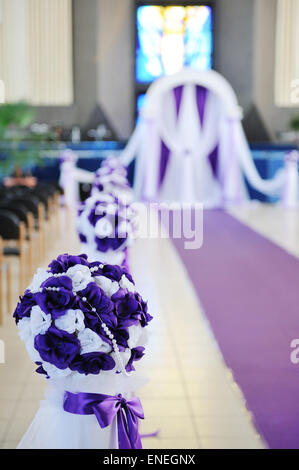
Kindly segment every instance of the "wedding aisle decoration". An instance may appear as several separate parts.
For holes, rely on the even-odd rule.
[[[142,448],[138,428],[138,420],[144,418],[141,403],[134,393],[141,381],[136,376],[134,364],[144,356],[146,337],[145,328],[152,319],[147,308],[147,304],[136,290],[133,279],[126,269],[119,266],[90,261],[85,254],[77,256],[63,254],[49,264],[49,270],[39,269],[17,305],[14,315],[20,337],[24,341],[30,357],[37,367],[36,371],[48,380],[48,391],[32,423],[19,444],[19,448]]]
[[[130,204],[126,204],[112,193],[100,192],[86,199],[79,209],[76,225],[82,249],[87,254],[90,259],[95,261],[99,260],[115,264],[123,265],[127,266],[128,247],[132,242],[136,233],[136,213]]]
[[[133,191],[128,181],[127,176],[127,170],[124,165],[120,163],[120,159],[116,157],[111,157],[104,160],[104,161],[99,169],[96,171],[94,181],[92,186],[91,195],[98,195],[98,193],[102,193],[111,194],[115,196],[124,204],[128,205],[133,202]]]
[[[97,171],[95,175],[90,197],[82,203],[78,213],[77,224],[77,229],[83,251],[88,254],[89,258],[93,260],[99,260],[128,267],[128,247],[132,242],[137,232],[137,215],[132,205],[133,199],[133,192],[127,180],[127,169],[122,165],[117,157],[110,157],[105,160]]]

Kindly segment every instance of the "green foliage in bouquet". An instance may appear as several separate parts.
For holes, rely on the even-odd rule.
[[[29,127],[35,120],[35,109],[26,102],[18,102],[16,103],[6,103],[0,105],[0,172],[7,175],[13,172],[16,168],[20,169],[33,164],[41,165],[42,163],[40,146],[35,144],[50,140],[55,140],[54,134],[50,133],[35,133],[30,131]]]

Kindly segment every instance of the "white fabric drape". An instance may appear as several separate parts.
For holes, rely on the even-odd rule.
[[[221,201],[221,193],[219,183],[214,177],[207,155],[212,151],[217,142],[217,128],[219,124],[219,106],[215,106],[216,97],[212,94],[208,94],[205,110],[205,119],[203,127],[198,114],[196,99],[196,87],[191,84],[184,86],[178,118],[176,114],[174,98],[172,89],[161,98],[161,107],[159,115],[159,123],[160,135],[170,151],[168,167],[161,189],[160,197],[161,201],[173,201],[177,200],[187,202],[206,201],[209,194],[209,204],[219,205]],[[211,133],[211,123],[213,131]]]
[[[287,107],[298,106],[299,102],[299,0],[277,0],[277,7],[276,32],[276,51],[275,74],[275,102],[277,106]]]

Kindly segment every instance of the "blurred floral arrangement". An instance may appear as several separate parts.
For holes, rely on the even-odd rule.
[[[94,180],[91,191],[92,196],[98,195],[99,193],[103,193],[115,195],[122,203],[127,205],[133,203],[133,191],[131,187],[128,182],[127,175],[127,170],[122,164],[117,157],[112,157],[105,159],[100,168],[96,171]]]
[[[77,229],[83,251],[88,254],[89,258],[93,260],[99,260],[115,264],[126,265],[127,261],[127,248],[132,242],[136,235],[137,227],[137,215],[132,205],[133,197],[133,192],[127,180],[127,169],[122,165],[117,157],[110,157],[105,160],[100,168],[96,172],[91,192],[91,196],[83,202],[79,209],[77,221]]]
[[[100,192],[90,197],[82,203],[78,215],[76,225],[82,248],[88,255],[90,259],[95,260],[99,259],[114,264],[123,264],[126,258],[126,250],[134,238],[136,227],[136,216],[135,212],[130,205],[125,204],[111,193]]]

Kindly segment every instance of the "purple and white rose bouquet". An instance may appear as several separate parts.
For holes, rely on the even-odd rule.
[[[127,179],[127,171],[125,167],[120,163],[118,158],[112,157],[106,160],[105,160],[101,167],[96,171],[94,181],[92,186],[91,195],[94,196],[98,195],[100,193],[111,194],[118,198],[123,204],[127,205],[133,202],[133,191]]]
[[[144,354],[146,326],[152,319],[147,310],[147,304],[136,290],[133,279],[124,267],[89,261],[85,254],[77,256],[63,254],[49,264],[49,270],[39,269],[17,305],[14,315],[20,335],[25,342],[28,353],[37,366],[37,372],[48,377],[48,386],[43,400],[32,422],[17,447],[23,449],[63,448],[68,449],[104,448],[137,449],[142,447],[137,421],[144,418],[141,402],[134,393],[144,380],[134,372],[134,365]]]
[[[99,260],[120,265],[126,262],[127,247],[131,244],[136,234],[136,213],[132,207],[123,203],[115,195],[102,192],[92,196],[82,203],[78,215],[76,225],[81,244],[82,250],[87,254],[89,259],[94,260]]]
[[[134,368],[134,363],[144,355],[144,329],[152,319],[147,310],[147,304],[136,290],[132,277],[125,268],[115,265],[103,264],[99,262],[90,262],[85,254],[77,256],[63,254],[49,264],[49,270],[38,269],[31,283],[20,300],[15,310],[14,317],[21,337],[24,341],[30,357],[37,365],[37,372],[54,379],[80,375],[130,373]]]

